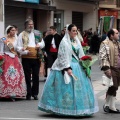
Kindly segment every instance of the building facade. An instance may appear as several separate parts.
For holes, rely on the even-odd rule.
[[[54,11],[54,15],[53,17],[54,21],[53,22],[55,26],[57,23],[57,28],[60,30],[61,29],[67,24],[74,23],[72,24],[78,25],[76,26],[82,30],[80,31],[87,30],[90,28],[93,28],[93,30],[96,30],[98,14],[97,13],[96,4],[94,3],[85,2],[80,0],[79,1],[71,0],[54,0],[53,5],[56,6],[56,11]],[[58,24],[61,24],[61,28],[59,28],[60,25]]]
[[[46,2],[46,4],[42,4],[42,2],[38,0],[38,3],[34,2],[33,4],[34,0],[27,0],[27,2],[20,2],[24,0],[5,0],[4,4],[5,20],[5,28],[9,25],[13,25],[13,24],[17,26],[18,26],[19,32],[21,32],[24,28],[24,24],[25,20],[29,18],[33,19],[35,25],[35,29],[38,29],[42,31],[46,29],[51,23],[48,23],[49,19],[50,21],[50,17],[49,17],[51,12],[49,11],[54,11],[56,8],[47,4]],[[32,3],[28,1],[33,1]]]
[[[108,17],[114,17],[114,20],[113,27],[118,29],[120,32],[120,0],[103,0],[105,1],[101,1],[99,4],[99,11],[98,12],[100,13],[98,17],[100,18],[101,16]]]
[[[94,32],[95,31],[98,25],[98,1],[100,0],[85,0],[87,1],[81,0],[2,0],[2,3],[4,7],[3,12],[3,18],[2,23],[0,20],[0,24],[2,24],[3,28],[2,32],[0,31],[3,34],[5,30],[5,28],[9,25],[17,25],[20,33],[24,28],[24,21],[28,18],[32,18],[34,21],[35,25],[35,29],[40,29],[38,30],[45,31],[49,26],[53,25],[57,27],[58,32],[60,32],[66,24],[70,24],[72,23],[78,25],[76,26],[82,30],[80,31],[87,30],[92,27]]]

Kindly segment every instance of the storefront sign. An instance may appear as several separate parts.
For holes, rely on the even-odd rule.
[[[110,10],[106,9],[102,9],[98,11],[99,17],[102,16],[115,16],[113,17],[118,18],[118,11],[116,10]]]
[[[24,2],[35,3],[39,3],[40,0],[13,0],[16,1]]]

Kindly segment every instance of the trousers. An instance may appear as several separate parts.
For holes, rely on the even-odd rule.
[[[113,80],[113,86],[109,87],[107,91],[107,94],[112,96],[116,96],[116,90],[117,92],[119,85],[120,87],[120,68],[112,67],[113,66],[110,67],[111,71]]]
[[[39,59],[27,58],[22,58],[22,62],[23,68],[25,74],[25,78],[27,87],[27,97],[32,97],[30,96],[38,95],[39,91],[39,75],[40,63]],[[31,82],[31,78],[32,76],[32,80]]]

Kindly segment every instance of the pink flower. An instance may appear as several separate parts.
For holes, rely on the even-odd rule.
[[[83,42],[81,42],[81,45],[84,47],[88,46],[88,44]]]

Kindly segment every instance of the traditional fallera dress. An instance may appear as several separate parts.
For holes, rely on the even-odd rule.
[[[26,85],[25,81],[24,72],[20,61],[17,55],[16,55],[12,52],[11,52],[9,48],[5,43],[4,45],[4,49],[3,47],[4,51],[3,49],[4,53],[3,51],[4,62],[2,66],[3,72],[0,76],[0,98],[17,98],[15,97],[21,98],[26,96]],[[17,42],[17,40],[14,41],[16,42],[12,43],[12,44],[14,48],[14,50],[16,50]]]
[[[81,58],[84,54],[83,50],[80,43],[74,46],[75,45],[72,45],[70,40],[68,40],[68,35],[65,35],[63,39],[60,44],[58,53],[58,57],[54,63],[52,67],[52,69],[46,81],[40,100],[38,104],[38,109],[43,111],[46,112],[55,114],[59,115],[72,116],[90,116],[97,112],[98,112],[98,105],[96,99],[94,95],[93,87],[90,80],[86,75],[82,67],[79,63],[79,59],[78,61],[77,57]],[[65,78],[63,71],[63,69],[67,68],[70,67],[72,68],[73,75],[76,76],[77,80],[76,80],[72,77],[70,77],[70,81],[66,81]],[[73,49],[71,48],[75,48],[74,49],[77,54],[77,55],[73,54]],[[79,41],[77,38],[77,42]]]

